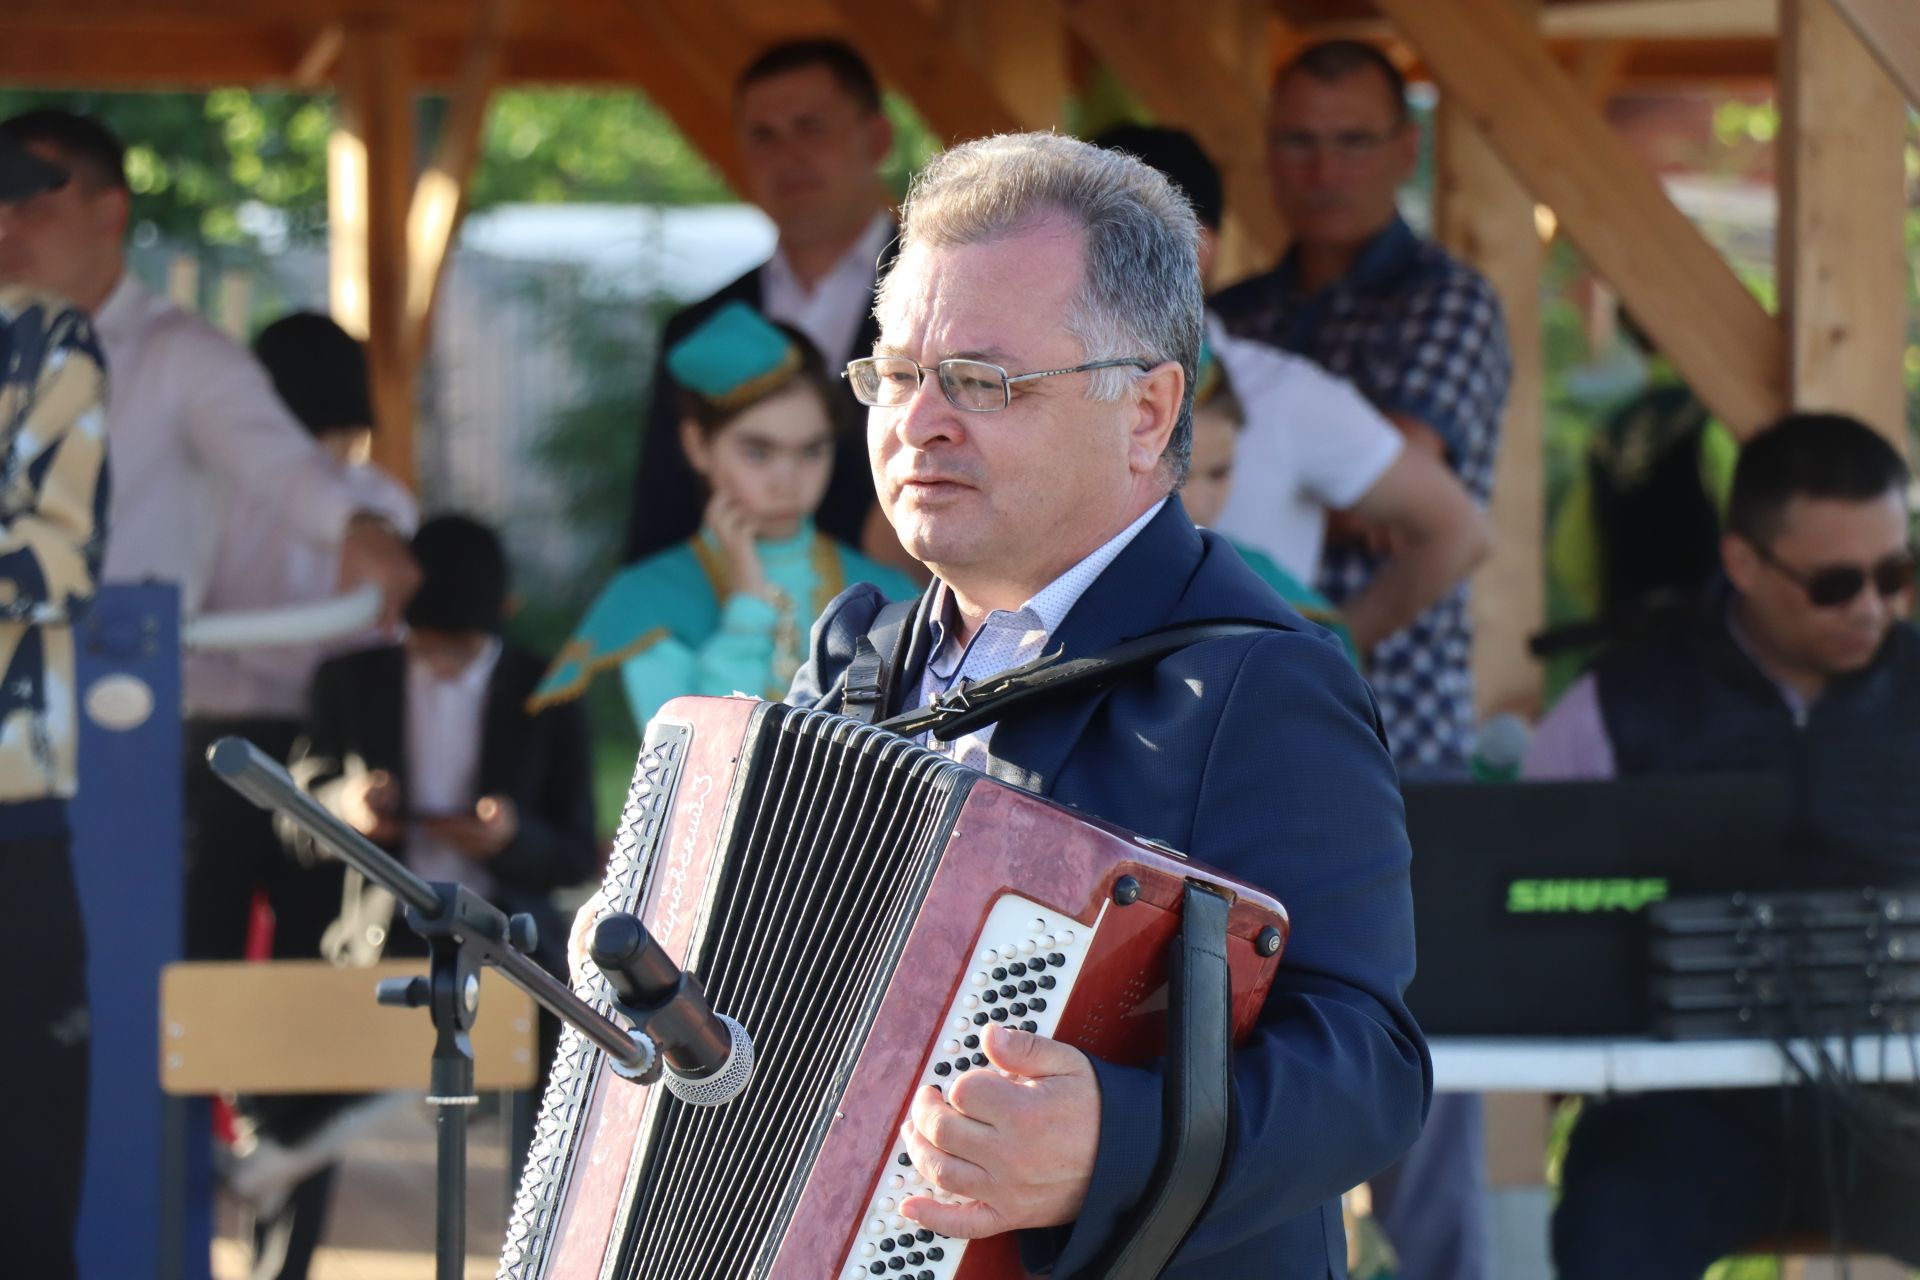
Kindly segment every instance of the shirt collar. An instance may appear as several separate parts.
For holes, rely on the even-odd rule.
[[[1357,256],[1352,268],[1329,288],[1365,291],[1385,287],[1397,281],[1412,265],[1420,242],[1402,216],[1396,213],[1391,222],[1369,240]],[[1299,276],[1297,247],[1286,254],[1279,268],[1279,280],[1285,295],[1297,295]]]
[[[875,213],[858,238],[826,274],[810,288],[802,284],[784,252],[784,247],[778,247],[764,268],[768,276],[766,283],[769,287],[787,289],[803,297],[811,297],[840,276],[857,274],[868,282],[876,276],[878,258],[894,234],[894,223],[890,213],[884,210]]]
[[[476,694],[485,688],[502,651],[503,645],[499,638],[493,636],[474,659],[457,675],[449,679],[439,678],[425,662],[409,655],[409,667],[423,680],[443,691]]]
[[[1023,631],[1038,631],[1049,637],[1055,634],[1079,598],[1162,509],[1168,500],[1163,497],[1122,531],[1036,593],[1016,611],[995,610],[980,627],[1019,625]],[[954,604],[948,585],[936,579],[930,609],[931,620],[930,636],[935,665],[946,668],[946,676],[936,669],[935,674],[944,679],[964,656],[964,649],[950,641],[958,641],[952,619]],[[948,654],[949,647],[959,652]]]

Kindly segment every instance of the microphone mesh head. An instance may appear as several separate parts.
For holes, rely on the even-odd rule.
[[[675,1097],[692,1106],[716,1106],[730,1101],[744,1090],[752,1073],[754,1062],[753,1044],[744,1028],[733,1019],[724,1015],[716,1015],[728,1029],[731,1039],[731,1050],[727,1061],[721,1070],[705,1078],[694,1080],[679,1075],[669,1063],[664,1074],[666,1086]]]

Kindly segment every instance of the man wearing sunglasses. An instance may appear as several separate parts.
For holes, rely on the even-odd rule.
[[[1539,727],[1526,754],[1527,777],[1570,779],[1714,772],[1776,773],[1794,800],[1794,852],[1811,883],[1913,885],[1920,877],[1920,637],[1905,619],[1914,595],[1906,467],[1890,443],[1855,419],[1829,414],[1794,414],[1747,442],[1738,460],[1721,548],[1724,579],[1699,609],[1645,639],[1603,654]],[[1748,1091],[1653,1093],[1588,1103],[1570,1142],[1552,1239],[1562,1279],[1696,1276],[1716,1259],[1772,1234],[1844,1232],[1848,1245],[1920,1265],[1920,1177],[1886,1168],[1825,1120],[1809,1092]],[[1851,1171],[1843,1223],[1832,1221],[1821,1175],[1824,1145]]]

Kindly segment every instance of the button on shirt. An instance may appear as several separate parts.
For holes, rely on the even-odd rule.
[[[891,216],[884,212],[876,214],[853,246],[811,289],[802,284],[782,251],[777,251],[762,269],[762,310],[770,317],[799,329],[815,346],[831,370],[850,357],[868,354],[851,350],[862,323],[873,307],[878,258],[897,231]]]
[[[355,508],[354,496],[334,474],[324,451],[284,408],[263,369],[249,354],[203,320],[148,292],[130,276],[124,276],[94,319],[113,379],[107,414],[109,450],[114,477],[103,579],[110,582],[165,581],[180,584],[182,613],[201,612],[224,513],[237,494],[273,504],[292,533],[316,542],[338,543]]]
[[[471,814],[479,798],[480,758],[490,683],[503,646],[493,639],[478,657],[456,676],[443,680],[424,662],[410,657],[407,672],[407,754],[406,801],[412,813],[431,816]],[[408,867],[425,880],[459,883],[484,896],[492,892],[495,880],[485,866],[444,842],[410,826],[404,855]]]
[[[1013,611],[996,610],[987,615],[969,642],[960,642],[953,598],[946,584],[937,581],[931,608],[931,654],[920,687],[920,705],[928,705],[936,695],[951,691],[963,681],[978,681],[1034,660],[1045,651],[1047,643],[1087,589],[1165,505],[1164,498],[1117,535]],[[990,724],[946,743],[925,735],[923,744],[977,770],[986,771],[994,726]]]
[[[1494,474],[1499,424],[1511,378],[1511,357],[1498,295],[1480,274],[1414,234],[1399,218],[1370,242],[1344,277],[1309,297],[1300,290],[1297,257],[1291,253],[1275,271],[1235,286],[1215,299],[1214,308],[1233,335],[1262,340],[1313,359],[1329,372],[1351,381],[1383,414],[1406,414],[1431,426],[1445,442],[1448,461],[1469,493],[1484,506],[1489,497]],[[1463,766],[1471,748],[1474,714],[1470,659],[1472,635],[1464,584],[1374,649],[1368,669],[1397,764],[1447,768]],[[1338,606],[1347,603],[1369,584],[1382,562],[1357,543],[1328,548],[1316,586]]]

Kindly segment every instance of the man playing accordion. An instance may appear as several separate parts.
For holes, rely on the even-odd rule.
[[[868,414],[868,445],[879,498],[901,542],[936,578],[905,620],[870,587],[849,588],[822,615],[789,701],[851,711],[848,672],[858,653],[890,660],[897,675],[877,711],[885,717],[1056,650],[1074,660],[1177,624],[1230,618],[1269,625],[1187,647],[1106,686],[1026,709],[935,748],[1000,779],[1169,845],[1272,894],[1291,912],[1293,935],[1254,1032],[1233,1056],[1229,1155],[1205,1209],[1163,1275],[1321,1277],[1346,1271],[1338,1196],[1394,1161],[1418,1134],[1432,1082],[1424,1043],[1401,998],[1415,968],[1407,843],[1396,780],[1371,694],[1330,635],[1300,618],[1244,566],[1228,541],[1193,526],[1179,500],[1191,440],[1191,388],[1202,337],[1202,297],[1191,209],[1159,174],[1129,157],[1053,135],[1011,135],[968,143],[931,161],[905,203],[899,258],[879,289],[880,342],[847,373]],[[915,1095],[902,1134],[918,1174],[944,1195],[906,1199],[899,1212],[939,1235],[968,1238],[1018,1231],[1025,1266],[1058,1277],[1082,1275],[1144,1192],[1162,1143],[1162,1072],[1099,1061],[1061,1042],[994,1024],[982,1039],[992,1066]]]

